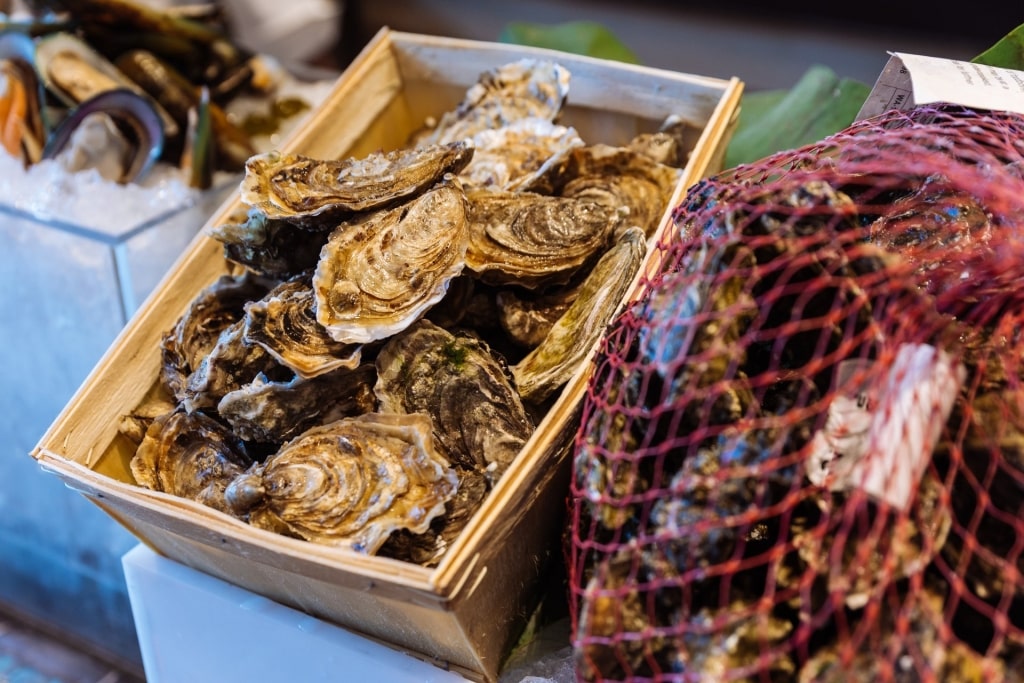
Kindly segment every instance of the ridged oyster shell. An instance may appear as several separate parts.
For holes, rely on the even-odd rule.
[[[360,159],[352,157],[341,160],[323,160],[272,151],[250,157],[246,164],[245,175],[241,183],[241,199],[246,205],[258,209],[268,218],[303,222],[375,209],[418,194],[431,187],[447,174],[460,172],[473,156],[473,147],[465,139],[448,143],[372,154]]]
[[[572,198],[490,190],[472,190],[467,193],[470,239],[465,258],[467,267],[482,280],[490,284],[514,284],[532,289],[551,284],[564,284],[585,264],[606,247],[620,219],[618,210],[605,204]]]
[[[472,138],[482,131],[500,129],[518,120],[529,118],[541,118],[553,121],[561,111],[569,89],[570,73],[566,68],[554,62],[526,58],[483,72],[477,83],[468,89],[464,98],[456,108],[444,114],[435,128],[419,140],[418,144],[442,144]]]
[[[280,363],[292,370],[302,379],[309,379],[343,367],[353,369],[361,362],[361,345],[347,344],[335,341],[316,320],[315,303],[310,277],[306,274],[281,283],[260,300],[246,304],[243,340],[250,344],[258,344]]]
[[[334,340],[346,343],[363,343],[386,338],[408,327],[444,296],[449,282],[462,272],[469,239],[465,195],[457,178],[450,178],[404,205],[374,213],[359,222],[344,223],[334,230],[324,248],[312,281],[316,299],[316,318]]]
[[[403,528],[419,534],[427,530],[432,519],[445,511],[445,503],[457,493],[457,476],[433,446],[430,423],[426,416],[371,413],[312,428],[289,442],[263,463],[256,464],[230,484],[225,495],[235,513],[246,517],[251,525],[327,545],[345,547],[368,554],[375,553],[392,532]]]
[[[432,421],[434,436],[452,463],[464,468],[481,471],[488,470],[495,480],[519,453],[534,430],[534,425],[521,403],[507,368],[480,339],[469,335],[455,335],[426,320],[421,320],[403,333],[393,338],[380,350],[376,362],[378,379],[374,389],[382,411],[400,413],[426,413]]]
[[[649,237],[655,232],[682,174],[681,169],[656,162],[646,155],[627,148],[598,144],[572,150],[562,178],[561,195],[600,203],[625,212],[627,216],[622,225],[641,227]]]
[[[371,412],[376,406],[376,399],[373,393],[375,374],[373,364],[369,364],[353,369],[343,368],[308,379],[297,377],[283,381],[272,381],[260,374],[251,382],[224,395],[217,405],[217,411],[221,418],[230,424],[235,434],[246,440],[270,443],[280,443],[296,436],[308,428],[345,417]]]
[[[153,420],[130,462],[130,468],[137,483],[147,488],[194,500],[224,512],[230,512],[224,496],[225,487],[252,464],[252,460],[247,456],[238,438],[223,424],[200,412],[190,413],[177,409]]]
[[[542,343],[511,368],[520,394],[527,403],[538,404],[543,402],[567,381],[587,356],[615,314],[642,262],[646,251],[646,239],[642,228],[632,227],[624,231],[615,245],[603,255],[585,281],[577,297],[562,317],[554,324]]]
[[[475,150],[472,160],[458,176],[467,187],[481,187],[511,191],[526,191],[565,161],[573,148],[584,146],[584,142],[574,128],[556,124],[544,118],[532,117],[515,121],[501,128],[480,131],[472,139]]]
[[[223,275],[202,291],[179,318],[174,327],[165,334],[161,341],[162,372],[161,377],[163,384],[178,401],[185,398],[188,379],[198,368],[217,343],[222,332],[243,318],[246,303],[263,296],[271,289],[271,283],[250,273],[244,273],[237,276]]]

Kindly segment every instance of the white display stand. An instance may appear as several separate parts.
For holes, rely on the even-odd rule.
[[[296,682],[309,683],[348,681],[371,681],[375,683],[465,683],[465,678],[366,638],[170,560],[139,544],[121,557],[140,646],[147,683],[181,683],[186,681],[228,683]]]

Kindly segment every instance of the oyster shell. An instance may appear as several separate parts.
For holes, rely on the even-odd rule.
[[[525,191],[565,161],[572,149],[583,146],[584,142],[574,128],[557,125],[546,119],[534,117],[515,121],[498,129],[480,131],[472,139],[475,152],[471,161],[459,176],[467,187],[481,187],[511,191]]]
[[[315,319],[315,297],[308,276],[299,276],[280,284],[261,299],[246,305],[243,338],[246,343],[260,345],[281,364],[289,368],[306,380],[342,367],[353,369],[360,364],[362,346],[335,342]]]
[[[496,299],[501,327],[511,339],[521,346],[528,348],[536,347],[542,342],[558,319],[566,312],[578,294],[578,288],[564,288],[534,297],[526,297],[511,288],[497,292]]]
[[[650,157],[625,148],[599,144],[572,150],[559,195],[605,204],[612,209],[625,211],[629,216],[623,221],[624,225],[641,227],[647,236],[651,236],[657,228],[660,220],[668,206],[682,173],[681,169],[653,161]]]
[[[244,221],[239,223],[224,223],[209,230],[207,234],[224,244],[224,255],[226,259],[244,266],[254,272],[279,279],[286,279],[315,268],[322,248],[329,235],[329,230],[313,232],[284,220],[270,219],[258,209],[250,209]]]
[[[534,424],[523,408],[504,363],[492,354],[487,346],[474,336],[451,333],[423,319],[390,341],[380,350],[376,362],[378,377],[374,390],[383,412],[429,414],[435,439],[452,462],[462,468],[488,471],[495,481],[519,453],[534,430]]]
[[[217,343],[221,333],[231,325],[243,318],[245,304],[254,299],[259,299],[271,289],[271,283],[246,271],[239,275],[224,275],[202,290],[176,322],[175,326],[164,335],[161,341],[162,381],[167,390],[179,401],[185,398],[188,378],[200,365]]]
[[[542,343],[511,368],[519,393],[527,403],[536,404],[543,402],[565,383],[587,357],[616,312],[643,260],[646,250],[646,239],[642,229],[630,228],[623,232],[616,244],[603,255],[583,284],[576,299],[565,313],[554,325]]]
[[[525,58],[482,73],[477,83],[470,87],[456,108],[445,113],[434,129],[418,140],[417,144],[441,144],[472,138],[482,131],[500,129],[518,120],[529,118],[541,118],[553,121],[561,111],[569,90],[570,73],[565,67],[550,61]]]
[[[224,395],[217,405],[217,413],[228,422],[239,437],[251,441],[281,443],[318,424],[325,424],[345,417],[371,412],[376,408],[376,399],[373,393],[375,373],[373,364],[367,364],[354,369],[343,368],[309,379],[297,377],[284,381],[270,381],[261,373],[251,382]]]
[[[921,681],[926,680],[968,682],[1020,680],[1017,676],[1010,673],[998,657],[986,657],[947,633],[943,627],[947,620],[945,601],[941,595],[927,585],[905,597],[897,618],[896,610],[881,609],[869,625],[861,622],[845,643],[831,643],[821,649],[805,663],[799,672],[798,683],[866,683],[883,679],[898,681]]]
[[[308,223],[357,212],[369,211],[424,192],[449,173],[456,174],[467,165],[475,152],[470,143],[463,139],[449,143],[372,154],[362,159],[320,160],[293,154],[283,154],[275,151],[254,155],[246,162],[245,175],[241,184],[241,199],[247,205],[258,209],[269,218]]]
[[[393,531],[405,529],[422,534],[457,491],[457,475],[433,446],[429,417],[424,416],[371,413],[312,428],[287,443],[263,463],[257,463],[230,484],[225,496],[235,513],[246,517],[251,525],[327,545],[344,547],[373,555]]]
[[[450,178],[406,204],[372,214],[360,221],[344,223],[334,230],[324,248],[312,281],[316,299],[316,319],[337,342],[364,343],[388,337],[406,328],[444,297],[449,281],[462,273],[469,234],[464,193],[457,179]]]
[[[554,197],[531,193],[522,193],[476,189],[467,192],[470,239],[465,258],[466,266],[482,280],[490,284],[514,284],[532,289],[553,284],[564,284],[580,268],[605,248],[620,218],[618,210],[605,204],[563,197]]]
[[[205,408],[213,408],[228,393],[242,387],[255,379],[258,374],[274,374],[275,378],[292,373],[280,365],[261,345],[247,343],[244,338],[245,322],[244,317],[223,330],[214,346],[202,360],[194,372],[188,377],[181,403],[189,411]]]
[[[130,462],[130,468],[137,483],[147,488],[191,499],[225,512],[230,512],[224,497],[225,489],[234,478],[244,472],[252,463],[239,441],[226,426],[201,412],[188,413],[180,408],[154,419]]]
[[[459,480],[458,490],[454,498],[447,504],[445,513],[435,518],[424,533],[413,533],[406,530],[394,532],[377,554],[425,566],[435,566],[457,537],[467,525],[485,498],[490,488],[487,477],[483,473],[466,470],[458,470]]]

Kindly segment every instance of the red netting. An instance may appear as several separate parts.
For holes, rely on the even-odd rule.
[[[937,681],[1024,680],[1024,158],[1024,117],[937,106],[865,120],[820,143],[725,172],[694,186],[674,216],[678,234],[661,246],[663,269],[608,330],[586,396],[575,450],[570,571],[576,667],[581,680]]]

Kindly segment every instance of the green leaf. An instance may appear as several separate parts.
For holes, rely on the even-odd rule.
[[[970,61],[996,67],[1024,70],[1024,24],[1021,24],[988,49]]]
[[[830,68],[820,65],[810,67],[791,90],[753,92],[743,95],[737,128],[726,150],[725,163],[727,168],[761,159],[775,152],[795,148],[818,141],[849,126],[855,118],[870,91],[870,86],[851,79],[840,79]]]
[[[582,20],[550,25],[522,22],[510,22],[503,29],[499,37],[500,42],[559,50],[564,52],[637,64],[640,62],[635,54],[606,27],[596,22]]]

